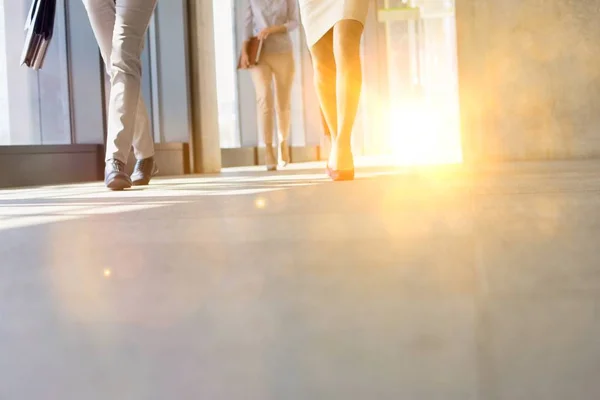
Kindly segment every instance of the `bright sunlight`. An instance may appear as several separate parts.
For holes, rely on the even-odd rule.
[[[412,166],[427,165],[458,164],[462,162],[462,156],[458,120],[458,110],[453,99],[437,102],[425,99],[423,100],[412,100],[403,104],[394,106],[389,114],[390,118],[389,122],[391,154],[395,164]]]
[[[399,2],[386,0],[384,9],[380,9],[378,17],[385,27],[387,48],[386,47],[389,85],[389,96],[383,101],[386,112],[385,128],[388,138],[384,142],[390,148],[381,150],[392,156],[394,164],[406,166],[455,164],[463,162],[459,128],[458,83],[457,71],[455,18],[453,1],[436,1],[414,0]]]

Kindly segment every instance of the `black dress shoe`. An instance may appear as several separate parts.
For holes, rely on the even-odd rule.
[[[153,156],[145,159],[139,160],[137,161],[135,166],[134,171],[131,176],[132,184],[135,186],[143,186],[148,185],[152,177],[156,175],[159,171]]]
[[[125,164],[119,160],[113,159],[106,162],[105,175],[105,183],[106,187],[112,190],[123,190],[131,187],[132,183],[130,178],[125,172]]]

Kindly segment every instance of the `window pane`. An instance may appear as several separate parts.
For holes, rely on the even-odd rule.
[[[219,125],[221,144],[221,148],[231,148],[240,147],[241,143],[239,131],[238,118],[236,66],[237,56],[235,52],[234,29],[233,0],[213,0],[213,7],[215,39],[215,50],[217,85],[218,108],[219,114]]]
[[[0,8],[0,52],[1,56],[0,77],[0,99],[2,119],[0,138],[2,145],[21,144],[40,144],[41,140],[39,120],[40,115],[38,99],[39,95],[37,74],[18,65],[25,36],[24,25],[29,5],[23,0],[2,0]]]
[[[24,29],[25,21],[31,4],[30,0],[0,0],[0,116],[0,145],[71,144],[71,136],[69,93],[64,5],[63,0],[57,0],[57,11],[53,38],[48,49],[43,67],[38,73],[19,64],[26,33]]]

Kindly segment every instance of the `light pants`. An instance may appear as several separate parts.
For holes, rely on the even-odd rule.
[[[132,146],[137,160],[144,159],[154,155],[154,142],[150,132],[150,122],[147,110],[141,95],[141,54],[143,49],[145,35],[158,0],[83,0],[111,82],[110,96],[108,114],[106,160],[116,159],[126,163]]]
[[[273,145],[273,134],[274,112],[276,107],[276,111],[279,144],[288,140],[290,131],[291,105],[291,93],[295,70],[294,58],[292,52],[286,53],[262,53],[259,64],[250,69],[255,88],[257,105],[258,124],[266,145]],[[272,88],[272,84],[273,80],[275,84],[275,97]]]

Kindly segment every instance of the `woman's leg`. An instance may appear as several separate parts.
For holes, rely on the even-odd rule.
[[[272,63],[275,86],[276,111],[278,130],[279,152],[279,162],[285,165],[290,162],[289,151],[289,139],[291,119],[291,94],[295,71],[294,57],[292,52],[279,54],[275,57]]]
[[[272,89],[273,71],[269,59],[270,55],[263,55],[259,64],[250,69],[251,74],[255,89],[257,108],[257,112],[258,126],[266,146],[265,161],[268,170],[272,170],[276,168],[276,158],[273,151],[273,140],[274,98]]]
[[[324,136],[330,139],[331,141],[331,135],[329,126],[323,112],[321,105],[319,105],[319,109],[323,131]],[[311,55],[311,62],[313,66],[313,70],[314,68],[314,62],[312,58],[312,53]]]
[[[355,20],[341,20],[335,25],[334,30],[333,48],[337,67],[337,135],[332,147],[332,156],[330,160],[330,168],[339,170],[353,169],[353,163],[351,151],[351,136],[358,108],[362,84],[362,71],[360,53],[360,44],[363,31],[363,24]]]
[[[334,34],[332,29],[325,35],[310,49],[313,63],[315,88],[320,102],[322,115],[327,124],[332,141],[335,141],[337,134],[337,123],[338,119],[337,114],[336,89],[336,64],[334,56],[333,45]]]
[[[324,136],[330,139],[331,141],[331,135],[329,127],[322,110],[320,107],[319,111],[320,111],[321,122],[323,130]]]

